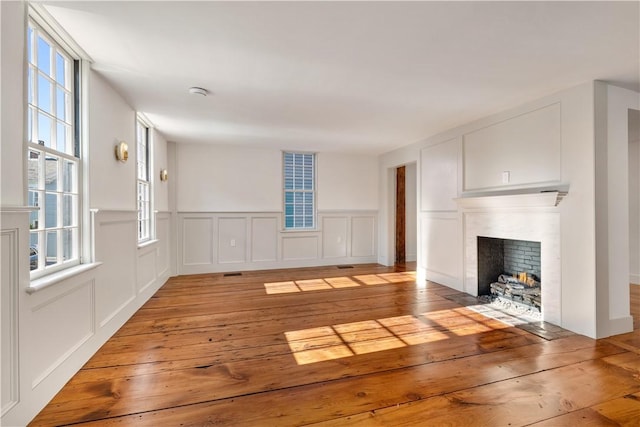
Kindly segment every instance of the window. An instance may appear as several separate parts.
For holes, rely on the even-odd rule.
[[[143,242],[151,239],[151,191],[149,159],[149,128],[139,118],[136,122],[136,138],[137,154],[136,158],[137,172],[137,197],[138,219],[138,241]]]
[[[284,152],[284,187],[285,229],[311,229],[315,227],[315,154]]]
[[[78,116],[79,109],[78,84],[79,63],[34,22],[30,20],[27,29],[27,87],[27,187],[28,205],[38,207],[30,215],[30,269],[34,277],[80,263],[80,193],[79,188],[80,158]]]

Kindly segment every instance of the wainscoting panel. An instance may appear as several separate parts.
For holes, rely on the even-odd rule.
[[[90,280],[79,284],[63,294],[59,295],[32,308],[32,320],[38,327],[33,329],[33,336],[29,338],[32,344],[30,351],[37,355],[46,355],[46,357],[33,357],[34,362],[31,369],[31,381],[34,388],[39,384],[69,356],[94,334],[93,300],[94,282]]]
[[[157,260],[157,250],[155,242],[152,245],[138,249],[137,278],[137,286],[139,292],[143,292],[155,282],[157,275],[157,268],[156,264]]]
[[[256,262],[273,262],[277,261],[278,251],[278,217],[255,217],[251,219],[251,261]]]
[[[317,212],[318,229],[301,231],[282,230],[282,212],[186,212],[177,214],[178,243],[178,274],[197,274],[221,272],[316,266],[337,264],[376,262],[377,211],[336,211]]]
[[[246,261],[247,245],[247,219],[244,217],[222,217],[218,219],[218,263],[222,264],[229,263],[242,263]]]
[[[324,216],[322,220],[323,258],[339,258],[347,256],[348,226],[348,217],[330,217]]]
[[[185,266],[204,265],[210,265],[214,263],[213,242],[213,218],[209,217],[184,217],[182,220],[182,262]]]
[[[100,212],[97,218],[96,241],[96,259],[104,263],[97,273],[96,290],[96,300],[100,302],[95,309],[100,328],[104,325],[137,296],[137,275],[136,271],[137,253],[137,212],[133,211],[125,212]]]
[[[165,213],[159,213],[156,218],[156,236],[158,240],[157,246],[157,263],[158,277],[169,277],[170,275],[170,215]]]
[[[282,257],[283,261],[308,260],[317,259],[319,254],[319,248],[318,250],[319,240],[318,235],[295,235],[290,235],[282,237],[283,245],[283,252]]]
[[[1,366],[0,413],[4,414],[19,401],[18,342],[18,303],[19,281],[18,233],[19,229],[9,229],[1,231],[0,240],[0,249],[2,254],[0,267],[1,299],[1,351],[0,355]]]
[[[423,213],[421,217],[421,224],[422,262],[425,267],[427,279],[461,290],[462,286],[462,251],[460,230],[461,230],[460,222],[457,213],[428,214]]]
[[[370,215],[372,216],[355,216],[351,218],[351,257],[372,257],[376,256],[376,216]]]

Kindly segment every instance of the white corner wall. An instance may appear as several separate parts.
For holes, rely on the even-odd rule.
[[[598,313],[597,337],[604,337],[633,330],[633,319],[630,314],[628,286],[629,282],[630,260],[629,216],[630,212],[629,193],[629,109],[640,110],[640,94],[601,82],[595,82],[595,140],[596,160],[595,164],[596,180],[596,265]]]
[[[631,283],[640,285],[640,140],[629,141],[629,229],[630,275],[629,280]]]
[[[214,145],[178,144],[170,150],[169,163],[173,155],[176,166],[176,185],[177,272],[183,274],[374,262],[377,255],[377,158],[372,156],[341,155],[326,153],[317,153],[317,229],[305,231],[283,231],[282,204],[282,151],[276,150]]]
[[[168,187],[157,180],[153,183],[156,200],[156,239],[143,247],[138,247],[136,229],[137,222],[135,169],[134,110],[97,74],[86,68],[88,81],[88,144],[84,152],[87,159],[84,201],[94,210],[93,216],[83,224],[93,250],[84,250],[85,254],[96,253],[94,268],[60,278],[57,282],[29,294],[26,289],[34,283],[29,279],[28,244],[28,219],[30,210],[24,206],[24,176],[20,159],[24,159],[23,130],[23,112],[25,8],[26,2],[0,2],[2,58],[1,84],[2,166],[0,170],[2,185],[2,204],[0,208],[0,241],[2,253],[0,260],[2,332],[1,337],[1,362],[2,388],[0,397],[1,425],[26,425],[95,352],[172,274],[171,257],[172,214],[168,210]],[[167,164],[167,144],[160,134],[153,133],[154,165]],[[114,146],[119,139],[129,142],[130,156],[128,163],[117,162],[113,155]]]
[[[0,169],[3,178],[0,184],[0,201],[3,206],[20,206],[23,202],[24,190],[15,179],[23,175],[23,162],[15,160],[23,158],[23,127],[16,125],[23,122],[24,111],[23,88],[23,47],[26,35],[23,30],[25,21],[24,3],[3,1],[0,5],[0,25],[1,31],[0,44],[0,93],[2,97],[0,101],[1,116],[0,121]]]
[[[479,195],[500,191],[513,191],[544,187],[569,187],[569,193],[554,211],[560,219],[562,289],[559,304],[561,316],[560,326],[591,337],[598,336],[596,306],[603,305],[596,297],[596,261],[595,169],[587,165],[595,165],[594,106],[594,84],[590,82],[450,130],[411,145],[383,155],[380,160],[380,215],[379,262],[389,264],[393,259],[392,212],[393,186],[390,172],[396,165],[418,162],[418,200],[419,208],[418,231],[418,275],[462,291],[465,267],[463,252],[463,216],[454,199],[470,191]],[[542,144],[543,149],[532,158],[530,144]],[[510,171],[510,180],[503,183],[503,171]]]

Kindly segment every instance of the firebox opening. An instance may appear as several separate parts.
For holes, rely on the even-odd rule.
[[[496,300],[507,305],[511,304],[525,307],[540,312],[542,304],[541,297],[541,273],[540,242],[484,237],[478,236],[477,242],[478,248],[478,296],[483,296],[492,301]]]

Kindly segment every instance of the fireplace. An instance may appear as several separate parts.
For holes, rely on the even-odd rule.
[[[561,301],[562,296],[560,212],[555,208],[560,194],[540,193],[535,194],[488,197],[472,197],[457,199],[457,203],[462,209],[463,234],[462,239],[464,253],[463,262],[464,275],[462,289],[469,294],[477,296],[479,292],[478,247],[478,237],[485,237],[535,242],[540,243],[540,272],[538,277],[545,282],[541,288],[541,302],[540,319],[553,324],[562,325]]]
[[[504,305],[516,307],[522,310],[529,310],[540,313],[542,304],[541,258],[540,241],[518,240],[477,236],[478,281],[478,296],[485,296],[485,299],[499,302]]]

